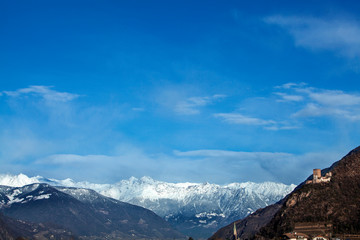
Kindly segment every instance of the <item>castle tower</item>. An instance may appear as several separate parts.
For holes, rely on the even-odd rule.
[[[320,181],[321,177],[321,169],[313,169],[313,183],[316,183]]]

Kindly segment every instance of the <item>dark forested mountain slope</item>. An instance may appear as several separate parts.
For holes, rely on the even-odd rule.
[[[11,218],[7,221],[12,221],[13,225],[17,222],[22,225],[15,228],[16,234],[22,236],[33,237],[31,233],[36,227],[41,228],[46,232],[52,231],[57,236],[76,236],[80,238],[93,239],[160,239],[171,239],[184,237],[181,234],[174,230],[163,220],[158,216],[149,210],[102,196],[94,191],[85,189],[67,188],[57,188],[44,184],[33,184],[18,188],[3,186],[0,187],[0,204],[2,213],[6,216]]]
[[[352,151],[339,161],[335,163],[329,168],[322,171],[323,177],[328,171],[332,174],[330,182],[312,183],[302,183],[291,193],[282,200],[276,204],[260,210],[240,221],[235,222],[240,236],[249,238],[253,237],[271,239],[271,238],[280,237],[287,232],[293,231],[296,223],[329,223],[333,225],[332,232],[336,234],[345,233],[360,234],[360,147]],[[219,230],[219,231],[209,239],[222,239],[231,238],[233,234],[233,223]],[[308,180],[312,180],[311,176]]]
[[[14,238],[12,234],[10,232],[9,234],[9,229],[7,225],[4,220],[4,216],[2,215],[0,215],[0,240],[13,240]]]

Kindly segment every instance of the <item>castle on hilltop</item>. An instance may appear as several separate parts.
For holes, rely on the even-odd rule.
[[[307,179],[306,184],[311,184],[311,183],[313,184],[326,182],[330,182],[332,175],[332,173],[330,172],[326,173],[325,176],[322,176],[321,171],[321,169],[313,169],[313,178],[312,180],[308,180]]]

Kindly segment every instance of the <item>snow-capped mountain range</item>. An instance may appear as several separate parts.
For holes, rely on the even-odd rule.
[[[169,223],[148,209],[119,201],[102,195],[93,190],[88,189],[53,186],[43,183],[35,183],[21,187],[0,186],[0,205],[1,217],[6,216],[6,221],[9,217],[14,221],[21,221],[19,227],[9,222],[10,232],[15,231],[17,236],[25,236],[29,239],[155,239],[180,239],[185,239],[185,236],[171,227]],[[25,231],[21,231],[22,225],[26,223],[30,223],[35,224]],[[43,229],[39,232],[39,226]],[[0,238],[1,239],[11,239],[9,238]]]
[[[44,178],[40,176],[33,177],[29,177],[23,174],[15,175],[4,174],[0,176],[0,185],[19,187],[34,183],[46,183],[55,186],[60,186],[92,189],[105,196],[144,207],[153,211],[184,233],[190,236],[197,237],[207,237],[220,227],[225,225],[235,220],[243,218],[258,209],[269,205],[281,199],[295,188],[295,185],[287,185],[280,183],[269,182],[259,183],[248,182],[244,183],[234,183],[226,185],[221,185],[205,183],[169,183],[155,180],[149,177],[143,177],[139,179],[132,177],[114,184],[100,184],[85,182],[76,182],[70,179],[60,180]]]

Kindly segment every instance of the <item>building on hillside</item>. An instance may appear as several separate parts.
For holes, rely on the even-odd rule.
[[[321,235],[318,235],[314,237],[313,236],[312,240],[328,240],[330,239],[326,237]]]
[[[301,232],[311,236],[323,236],[328,238],[332,232],[333,230],[333,225],[332,223],[324,222],[298,222],[296,223],[295,224],[294,231],[297,232]]]
[[[326,182],[330,182],[332,175],[332,173],[330,172],[326,173],[325,176],[322,176],[321,171],[321,169],[313,169],[313,179],[311,180],[306,181],[306,184],[311,184],[311,183],[313,184]]]
[[[340,239],[348,240],[346,239],[354,240],[358,240],[360,239],[360,235],[354,234],[343,234],[341,235],[341,234],[339,235]]]
[[[295,232],[289,232],[291,233],[286,233],[283,235],[283,239],[290,240],[310,240],[310,237],[307,235],[303,233]]]

